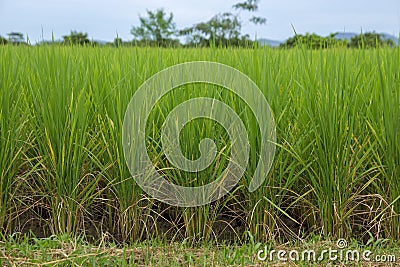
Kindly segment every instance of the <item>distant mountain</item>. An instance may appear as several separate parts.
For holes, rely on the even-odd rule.
[[[285,42],[283,41],[267,39],[258,39],[257,41],[261,44],[259,45],[266,46],[277,47],[281,44]]]
[[[354,37],[358,35],[359,34],[353,33],[343,32],[339,32],[335,34],[335,38],[339,40],[349,40]]]
[[[355,33],[341,32],[338,32],[335,36],[336,39],[343,40],[349,40],[353,37],[359,34]],[[383,38],[383,40],[388,40],[388,39],[392,40],[397,46],[399,43],[399,39],[396,37],[392,35],[385,33],[379,33]]]
[[[90,40],[100,45],[106,45],[108,42],[109,44],[109,42],[102,40]]]

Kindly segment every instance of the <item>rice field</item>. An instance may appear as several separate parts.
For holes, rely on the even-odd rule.
[[[147,239],[174,241],[186,240],[192,243],[215,241],[246,241],[249,235],[259,242],[298,240],[318,234],[326,238],[342,238],[366,241],[372,237],[399,240],[400,234],[400,48],[362,49],[335,48],[326,50],[256,48],[252,49],[226,48],[178,49],[156,48],[68,47],[55,45],[34,47],[0,46],[0,226],[3,236],[17,232],[31,233],[38,237],[67,234],[97,240],[104,238],[120,242],[136,242]],[[231,146],[228,133],[219,124],[207,119],[196,119],[187,124],[180,134],[180,147],[186,158],[197,159],[200,155],[198,144],[204,137],[214,140],[218,152],[211,165],[198,173],[190,173],[174,168],[162,152],[161,132],[163,123],[174,107],[189,99],[206,96],[220,100],[231,107],[239,116],[246,128],[250,145],[249,160],[245,173],[233,190],[217,201],[198,207],[173,207],[148,196],[135,182],[126,164],[122,142],[122,129],[125,112],[130,100],[140,85],[153,75],[170,66],[191,61],[209,61],[222,63],[237,69],[252,79],[262,91],[274,115],[276,126],[276,150],[273,164],[262,186],[250,194],[248,188],[257,163],[261,145],[260,130],[254,115],[238,96],[215,85],[189,84],[164,96],[152,111],[145,127],[147,152],[157,170],[170,182],[186,186],[194,186],[211,182],[222,173],[230,156]]]

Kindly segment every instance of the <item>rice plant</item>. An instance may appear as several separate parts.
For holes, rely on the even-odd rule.
[[[11,48],[6,48],[2,51],[0,71],[0,153],[0,232],[5,233],[12,231],[12,223],[18,213],[21,213],[21,207],[16,197],[24,178],[25,173],[30,171],[24,168],[23,155],[29,146],[29,141],[27,129],[27,123],[29,120],[29,115],[26,111],[25,100],[25,95],[21,88],[20,72],[22,67],[17,64],[7,64],[12,61],[17,62],[22,60],[19,55],[14,54]]]
[[[0,205],[0,226],[3,232],[14,232],[13,220],[24,211],[35,209],[26,199],[37,199],[36,205],[48,215],[36,211],[31,214],[46,222],[51,233],[87,234],[95,231],[98,236],[109,234],[116,240],[133,242],[151,237],[194,242],[219,240],[226,230],[237,240],[246,240],[245,230],[259,241],[300,239],[313,234],[321,234],[326,237],[356,237],[371,233],[376,237],[398,238],[400,230],[400,189],[398,180],[400,173],[400,159],[399,132],[400,104],[399,48],[359,49],[332,48],[324,50],[292,49],[272,49],[267,47],[186,49],[122,47],[86,47],[49,45],[34,47],[0,46]],[[174,65],[192,61],[212,61],[232,66],[250,77],[257,85],[271,106],[277,126],[277,137],[274,163],[262,186],[254,192],[247,190],[256,168],[261,145],[260,129],[254,114],[240,97],[225,88],[198,83],[181,86],[164,96],[151,112],[145,128],[147,152],[157,170],[172,183],[188,186],[198,186],[215,180],[225,169],[231,156],[231,143],[228,133],[215,121],[197,118],[184,126],[179,137],[179,147],[185,157],[194,160],[200,157],[199,143],[205,138],[211,138],[217,146],[216,157],[210,166],[197,173],[186,172],[172,165],[163,151],[161,137],[163,124],[174,108],[187,100],[200,97],[210,97],[225,103],[238,114],[246,129],[250,146],[248,163],[244,175],[234,189],[218,201],[199,207],[172,207],[149,196],[135,182],[129,171],[123,151],[122,131],[125,112],[130,100],[140,85],[157,72]]]
[[[27,69],[24,73],[25,77],[24,86],[28,95],[27,105],[32,119],[29,121],[34,137],[35,158],[40,161],[40,168],[35,174],[36,189],[44,198],[50,208],[51,220],[50,228],[52,233],[73,233],[82,227],[83,217],[88,211],[88,202],[97,194],[96,185],[98,179],[97,174],[88,169],[87,160],[88,155],[85,150],[88,143],[88,130],[91,124],[89,120],[93,111],[93,103],[89,100],[90,92],[88,85],[88,78],[89,70],[87,62],[83,63],[83,58],[62,47],[53,47],[49,49],[43,48],[36,48],[28,53],[26,59]]]

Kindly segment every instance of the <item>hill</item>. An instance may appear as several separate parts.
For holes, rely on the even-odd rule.
[[[277,47],[282,43],[284,43],[284,41],[268,39],[266,39],[262,38],[264,39],[260,39],[257,41],[261,44],[259,45],[265,46],[265,45],[273,47]]]
[[[336,32],[335,38],[341,40],[349,40],[353,37],[359,34],[355,33],[343,32],[338,32],[337,34]],[[385,33],[379,33],[383,38],[383,40],[389,40],[389,39],[393,41],[398,46],[399,40],[400,39],[392,35]]]

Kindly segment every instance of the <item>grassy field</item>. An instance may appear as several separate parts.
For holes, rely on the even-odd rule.
[[[15,238],[2,243],[2,248],[0,258],[0,262],[6,265],[13,266],[30,265],[51,266],[55,265],[62,266],[169,266],[208,266],[251,265],[256,266],[262,264],[256,257],[260,244],[252,244],[239,246],[227,245],[217,246],[210,244],[204,244],[200,247],[193,247],[184,243],[171,243],[167,245],[165,243],[157,241],[151,241],[136,243],[122,247],[112,242],[107,242],[94,246],[79,238],[75,239],[67,236],[52,237],[41,239]]]
[[[99,242],[106,235],[110,241],[133,243],[154,238],[170,242],[187,242],[191,244],[214,242],[245,242],[247,231],[259,242],[275,242],[300,241],[314,235],[335,239],[340,238],[353,239],[365,244],[368,240],[385,238],[396,240],[400,238],[400,68],[400,49],[353,50],[341,48],[315,51],[298,49],[280,50],[266,48],[246,49],[225,48],[195,49],[67,47],[60,46],[27,47],[1,46],[0,51],[0,231],[6,237],[15,232],[32,233],[37,237],[66,235]],[[176,105],[194,97],[207,96],[222,100],[237,112],[247,129],[250,143],[250,159],[244,176],[230,193],[217,201],[198,208],[172,207],[150,198],[134,182],[125,163],[122,144],[122,126],[125,110],[136,89],[148,78],[167,67],[180,63],[199,60],[219,62],[236,68],[251,78],[258,86],[268,101],[275,116],[277,140],[274,163],[265,182],[257,191],[249,194],[248,187],[257,162],[260,145],[259,130],[254,116],[239,97],[221,88],[199,84],[187,85],[163,97],[151,114],[146,126],[147,151],[154,164],[171,182],[182,185],[196,185],[196,174],[174,169],[162,153],[160,139],[162,122]],[[189,123],[181,133],[180,142],[183,155],[195,159],[200,155],[196,145],[205,137],[215,140],[219,152],[214,163],[200,174],[210,182],[222,172],[229,157],[230,145],[229,137],[221,126],[207,119],[199,119]]]
[[[123,246],[110,242],[101,242],[97,245],[91,244],[81,238],[74,238],[64,235],[38,239],[34,238],[26,238],[15,235],[6,241],[0,243],[0,263],[4,266],[302,266],[344,266],[398,266],[399,246],[386,240],[378,240],[361,246],[356,240],[349,243],[347,248],[335,253],[330,257],[326,254],[320,258],[324,250],[337,249],[335,242],[320,239],[316,237],[309,239],[307,243],[295,243],[278,245],[255,243],[251,239],[245,245],[223,244],[218,245],[204,242],[200,247],[194,247],[190,244],[173,242],[168,244],[156,240],[141,242]],[[315,251],[316,258],[310,258],[299,256],[299,260],[278,260],[277,251],[299,251]],[[360,260],[352,260],[340,255],[346,255],[347,251],[360,251]],[[371,252],[366,262],[361,256],[366,250]],[[274,251],[273,256],[269,253],[265,257],[264,250]]]

